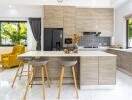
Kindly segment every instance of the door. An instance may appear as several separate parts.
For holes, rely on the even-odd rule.
[[[47,51],[51,51],[52,49],[52,30],[51,29],[45,28],[44,31],[44,50]]]
[[[80,67],[81,65],[80,70],[80,85],[98,85],[98,57],[96,56],[94,57],[81,57],[80,60]]]
[[[55,6],[51,5],[53,6],[48,5],[44,7],[44,27],[47,28],[62,28],[63,26],[63,6]]]
[[[52,51],[61,50],[63,46],[63,29],[61,28],[56,29],[58,28],[45,28],[44,31],[44,50],[47,51]]]
[[[99,84],[102,85],[110,85],[114,84],[112,85],[116,84],[116,73],[115,75],[116,71],[116,55],[115,57],[113,56],[103,56],[105,57],[101,56],[99,58]]]
[[[52,49],[53,51],[56,50],[61,50],[62,49],[63,41],[63,30],[61,29],[54,29],[52,33],[52,45],[53,43],[52,47],[53,45]]]

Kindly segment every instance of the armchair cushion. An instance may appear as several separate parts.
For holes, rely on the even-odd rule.
[[[8,58],[3,58],[3,61],[8,61],[10,59]]]
[[[21,45],[18,45],[13,47],[13,51],[12,52],[7,54],[3,54],[1,55],[2,63],[4,67],[11,67],[19,65],[20,61],[17,60],[17,55],[21,54],[25,52],[25,46]]]
[[[2,58],[7,57],[12,53],[7,53],[9,54],[2,54],[1,56]]]

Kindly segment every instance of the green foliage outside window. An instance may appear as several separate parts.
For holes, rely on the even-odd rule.
[[[3,45],[10,45],[21,44],[26,45],[27,43],[27,23],[25,22],[0,22],[1,26],[0,24],[1,27],[0,28],[1,42],[0,40],[1,43],[0,44]]]
[[[128,39],[132,39],[132,19],[129,19],[128,24]]]

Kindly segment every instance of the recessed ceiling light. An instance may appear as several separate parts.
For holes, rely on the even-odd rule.
[[[7,7],[11,8],[14,6],[10,5]]]
[[[57,3],[62,3],[64,1],[62,0],[56,0],[59,2]]]

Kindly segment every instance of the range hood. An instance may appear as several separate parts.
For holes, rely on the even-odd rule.
[[[83,35],[93,35],[98,36],[102,33],[100,32],[83,32]]]

